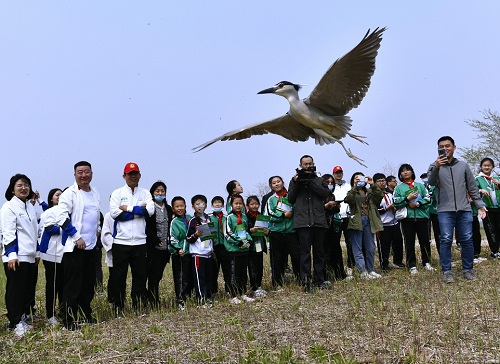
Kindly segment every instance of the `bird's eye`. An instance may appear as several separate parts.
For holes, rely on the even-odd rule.
[[[278,86],[280,88],[282,88],[284,85],[281,83],[279,83]]]

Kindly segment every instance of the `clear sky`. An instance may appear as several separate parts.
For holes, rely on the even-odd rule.
[[[452,135],[459,147],[480,143],[464,120],[481,117],[481,109],[499,110],[499,65],[500,1],[483,1],[277,1],[225,2],[221,1],[0,1],[0,117],[1,129],[0,178],[1,202],[10,177],[17,172],[26,173],[45,199],[51,187],[65,187],[73,182],[73,163],[86,159],[93,164],[94,184],[101,193],[103,212],[108,210],[107,198],[114,189],[123,185],[123,166],[130,161],[138,163],[142,171],[141,186],[148,188],[159,178],[167,183],[169,200],[176,194],[188,199],[197,193],[226,195],[225,186],[229,180],[239,179],[247,194],[273,175],[280,175],[287,181],[291,178],[302,154],[313,155],[319,172],[330,174],[334,165],[342,165],[347,179],[358,170],[370,175],[383,170],[386,165],[412,164],[419,176],[436,157],[436,140],[443,135]],[[283,80],[306,85],[300,95],[306,97],[332,63],[355,46],[369,29],[387,26],[369,91],[358,109],[352,110],[352,133],[367,136],[368,147],[350,138],[343,140],[355,155],[365,159],[366,169],[347,157],[340,145],[316,146],[313,141],[294,143],[274,135],[258,136],[242,141],[219,142],[196,154],[191,153],[191,148],[238,127],[280,116],[288,110],[286,99],[272,95],[256,95],[259,91]]]

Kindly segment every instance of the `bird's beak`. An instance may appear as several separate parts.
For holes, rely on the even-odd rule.
[[[274,93],[275,93],[276,89],[276,87],[270,87],[272,88],[268,88],[263,90],[257,93],[259,94]]]

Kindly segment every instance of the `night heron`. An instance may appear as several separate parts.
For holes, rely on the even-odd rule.
[[[350,149],[346,148],[341,140],[347,135],[363,143],[367,144],[360,136],[350,133],[352,120],[347,114],[352,108],[356,108],[361,102],[369,88],[371,76],[374,74],[376,57],[382,40],[382,34],[387,28],[376,29],[372,32],[368,31],[359,44],[348,53],[334,62],[308,97],[304,101],[300,99],[298,93],[300,86],[287,81],[283,81],[270,88],[258,92],[258,94],[271,93],[285,97],[290,105],[289,111],[284,115],[268,121],[250,125],[224,134],[193,149],[195,153],[218,141],[246,139],[252,136],[273,133],[295,142],[308,140],[310,137],[315,139],[316,144],[323,145],[338,142],[344,149],[348,156],[364,166],[363,160],[353,155]]]

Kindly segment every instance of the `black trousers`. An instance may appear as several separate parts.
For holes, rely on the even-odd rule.
[[[430,215],[429,228],[429,240],[430,238],[430,230],[432,225],[432,229],[436,246],[439,255],[440,253],[440,230],[438,216],[437,214],[428,214]]]
[[[165,268],[170,259],[170,252],[167,250],[160,250],[153,247],[148,246],[147,251],[147,298],[149,303],[154,306],[158,306],[160,304],[159,285],[164,273]]]
[[[114,298],[116,308],[123,309],[125,301],[126,293],[127,276],[129,265],[131,270],[132,280],[131,292],[132,304],[133,309],[140,309],[140,306],[146,303],[146,296],[147,248],[146,244],[132,246],[114,243],[112,248],[113,260],[113,265],[114,287],[115,291]]]
[[[83,250],[75,247],[74,251],[64,253],[63,260],[64,277],[63,298],[63,306],[65,314],[63,320],[67,326],[81,318],[86,320],[91,319],[92,310],[91,305],[94,296],[95,276],[95,252],[92,250]]]
[[[498,209],[489,209],[487,213],[486,217],[483,221],[483,224],[485,231],[487,239],[491,252],[492,253],[496,253],[499,251],[500,241],[500,211],[495,211]]]
[[[386,269],[388,268],[390,252],[392,247],[393,255],[393,264],[402,264],[403,258],[403,240],[400,223],[396,224],[397,225],[384,226],[384,230],[379,232],[380,246],[379,255],[380,257],[381,269]]]
[[[401,220],[404,237],[406,253],[406,262],[408,268],[416,267],[415,242],[415,236],[418,237],[423,265],[430,262],[431,254],[428,231],[428,219],[405,219]]]
[[[334,280],[332,279],[340,280],[344,279],[346,275],[343,262],[343,257],[342,248],[340,243],[340,239],[336,239],[338,235],[340,238],[340,226],[335,226],[332,222],[329,228],[325,232],[324,244],[325,260],[325,272],[327,280]]]
[[[95,288],[97,289],[101,289],[103,284],[103,280],[102,259],[102,248],[100,247],[96,247],[95,249],[94,247],[95,261],[96,277]]]
[[[4,268],[7,279],[5,297],[7,312],[7,317],[9,321],[9,328],[14,328],[21,320],[23,314],[30,311],[31,305],[34,300],[34,294],[36,286],[36,282],[34,279],[34,272],[37,271],[36,263],[20,262],[15,271],[8,269],[7,263],[4,263]]]
[[[290,255],[292,265],[292,269],[297,280],[300,280],[300,242],[297,233],[292,233],[270,232],[270,258],[272,277],[272,283],[275,287],[283,285],[283,280],[288,261],[288,256]]]
[[[228,264],[225,264],[225,262],[228,258],[227,252],[223,244],[218,244],[214,246],[215,257],[212,264],[212,275],[211,294],[214,295],[218,292],[218,281],[219,271],[222,269],[223,276],[225,288],[225,293],[230,291],[229,287],[230,283],[230,271],[227,270]]]
[[[56,314],[61,310],[56,308],[56,299],[59,303],[60,306],[63,301],[64,275],[64,270],[62,262],[61,263],[57,263],[49,261],[43,260],[43,264],[45,269],[45,277],[46,281],[45,286],[46,306],[45,304],[47,319],[57,315]]]
[[[313,285],[321,285],[325,280],[325,263],[324,248],[323,250],[325,229],[323,228],[312,227],[308,228],[296,228],[298,234],[300,245],[300,279],[303,284],[309,286],[311,283],[311,277]],[[311,276],[311,247],[312,249],[312,254],[313,276]]]
[[[234,253],[228,252],[228,259],[223,263],[227,264],[226,269],[228,269],[230,276],[229,290],[231,297],[235,297],[246,293],[247,280],[248,253]]]
[[[474,254],[474,258],[478,258],[480,256],[481,250],[481,238],[480,225],[479,221],[478,216],[473,216],[473,221],[472,225],[473,229],[473,238]]]
[[[191,264],[192,264],[191,259],[192,259],[190,254],[185,254],[184,256],[174,255],[171,256],[172,272],[173,273],[174,287],[176,298],[177,303],[183,303],[189,295],[190,296],[193,289],[192,271]]]
[[[263,272],[263,252],[249,251],[248,270],[248,274],[250,278],[250,284],[252,291],[256,291],[260,287],[262,286]]]
[[[349,217],[347,217],[342,219],[342,222],[337,232],[335,232],[334,239],[334,245],[340,245],[340,244],[342,233],[344,234],[344,239],[346,244],[347,256],[347,267],[351,268],[355,267],[354,254],[353,256],[352,246],[352,242],[350,241],[349,234],[347,227],[349,222]]]
[[[213,259],[210,257],[202,257],[194,255],[192,257],[192,272],[194,284],[194,289],[197,297],[200,303],[204,303],[205,300],[211,298],[212,273],[212,269]]]

